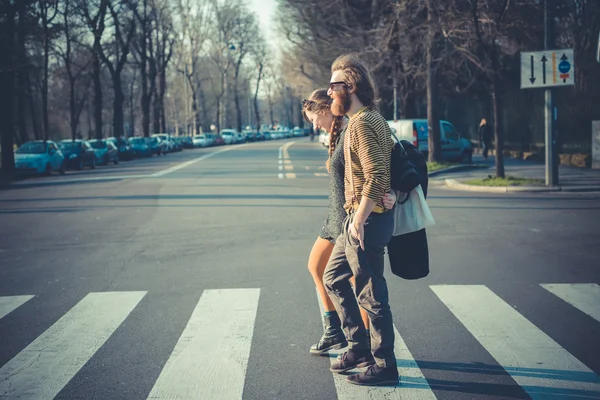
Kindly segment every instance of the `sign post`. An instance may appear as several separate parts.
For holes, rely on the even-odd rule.
[[[560,50],[550,50],[534,52],[521,52],[521,89],[540,88],[545,88],[545,148],[546,170],[546,186],[552,186],[558,185],[558,151],[554,125],[556,114],[552,103],[552,87],[571,86],[575,84],[575,66],[573,49],[564,49]]]

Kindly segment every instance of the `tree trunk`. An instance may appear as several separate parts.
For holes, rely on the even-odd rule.
[[[166,90],[166,72],[164,68],[159,75],[159,90],[158,101],[161,132],[167,132],[166,120],[166,116],[164,102],[164,98]]]
[[[13,132],[14,134],[13,117],[14,75],[14,49],[15,27],[15,8],[11,3],[4,4],[1,11],[3,17],[0,21],[3,33],[0,36],[0,65],[0,130],[2,154],[2,159],[0,164],[3,175],[10,179],[14,172]]]
[[[427,19],[428,27],[426,59],[427,77],[427,109],[428,131],[428,162],[438,162],[442,160],[440,133],[440,126],[437,105],[437,81],[434,58],[435,58],[434,52],[436,47],[437,36],[436,31],[438,29],[437,20],[437,14],[435,8],[431,0],[427,0],[427,4],[428,14]]]
[[[125,98],[122,90],[122,86],[120,74],[115,74],[113,77],[114,94],[113,113],[113,134],[117,139],[123,136],[124,115],[124,111],[123,109]]]
[[[258,101],[258,95],[260,83],[262,76],[263,67],[263,63],[259,63],[259,68],[257,80],[256,87],[253,100],[254,105],[254,109],[256,124],[257,132],[260,131],[261,127],[261,121],[259,108]]]
[[[206,99],[205,97],[203,88],[201,84],[199,84],[197,89],[197,93],[199,94],[200,101],[200,105],[202,112],[202,120],[201,125],[202,129],[206,132],[210,132],[210,125],[209,120],[208,109],[206,105]]]
[[[19,67],[17,73],[17,101],[16,106],[18,131],[20,144],[24,143],[28,141],[28,137],[26,117],[27,99],[29,93],[29,89],[27,75],[28,73],[25,67],[27,62],[25,43],[25,38],[27,27],[24,21],[24,17],[19,16],[18,20],[17,35],[17,46],[16,50],[17,56],[17,64]]]
[[[159,97],[155,87],[154,92],[152,96],[153,100],[153,133],[165,133],[165,132],[161,130],[160,117],[160,112],[161,114],[159,103]]]
[[[493,111],[494,125],[495,149],[495,157],[496,177],[501,178],[505,178],[504,162],[503,155],[504,148],[504,144],[501,125],[501,118],[499,114],[499,104],[497,82],[497,78],[493,78],[491,94]]]
[[[72,140],[76,140],[77,126],[77,121],[78,119],[76,107],[75,90],[75,80],[73,77],[69,77],[69,98],[70,116],[71,136]]]
[[[134,79],[131,81],[130,86],[129,102],[130,124],[130,128],[129,137],[131,137],[135,136],[135,123],[134,102],[134,88],[135,76],[134,74]]]
[[[101,65],[99,56],[97,50],[95,50],[93,58],[93,72],[94,94],[94,111],[95,133],[95,137],[98,139],[102,139],[103,135],[102,114],[103,108],[102,88],[101,73]]]
[[[48,24],[49,23],[45,22],[43,30],[44,30],[44,56],[43,69],[42,92],[42,104],[43,126],[43,130],[44,140],[49,140],[49,127],[48,104],[48,88],[49,62],[50,44]]]

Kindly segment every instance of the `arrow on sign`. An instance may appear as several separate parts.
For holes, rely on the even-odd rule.
[[[541,60],[541,61],[543,65],[543,83],[546,84],[546,62],[548,61],[544,54]]]
[[[532,84],[534,83],[536,79],[534,75],[534,57],[532,54],[530,59],[531,65],[531,76],[530,81]]]
[[[563,53],[562,57],[561,58],[562,61],[568,60],[568,57]]]

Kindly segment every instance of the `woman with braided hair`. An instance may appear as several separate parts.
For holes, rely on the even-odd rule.
[[[344,116],[334,116],[331,111],[332,98],[328,96],[327,89],[317,89],[308,98],[303,101],[302,111],[304,119],[314,127],[315,131],[322,128],[329,132],[329,157],[326,164],[330,177],[329,185],[330,189],[328,214],[320,234],[313,246],[309,257],[308,268],[312,276],[323,305],[325,330],[319,342],[312,346],[309,353],[317,355],[322,355],[333,349],[340,349],[347,346],[347,342],[341,327],[341,322],[323,284],[323,274],[333,250],[336,238],[341,234],[344,220],[347,214],[344,208],[344,164],[343,145],[345,130],[349,120]],[[394,193],[387,193],[384,197],[384,206],[391,210],[396,200]],[[365,311],[361,309],[361,315],[367,331],[370,325],[368,315]]]

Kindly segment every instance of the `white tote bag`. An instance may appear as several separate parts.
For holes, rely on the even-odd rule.
[[[407,195],[408,199],[406,197],[402,198],[402,194],[397,192],[400,195],[394,208],[394,229],[393,236],[397,236],[417,231],[434,225],[435,221],[426,201],[421,186],[419,185]]]

